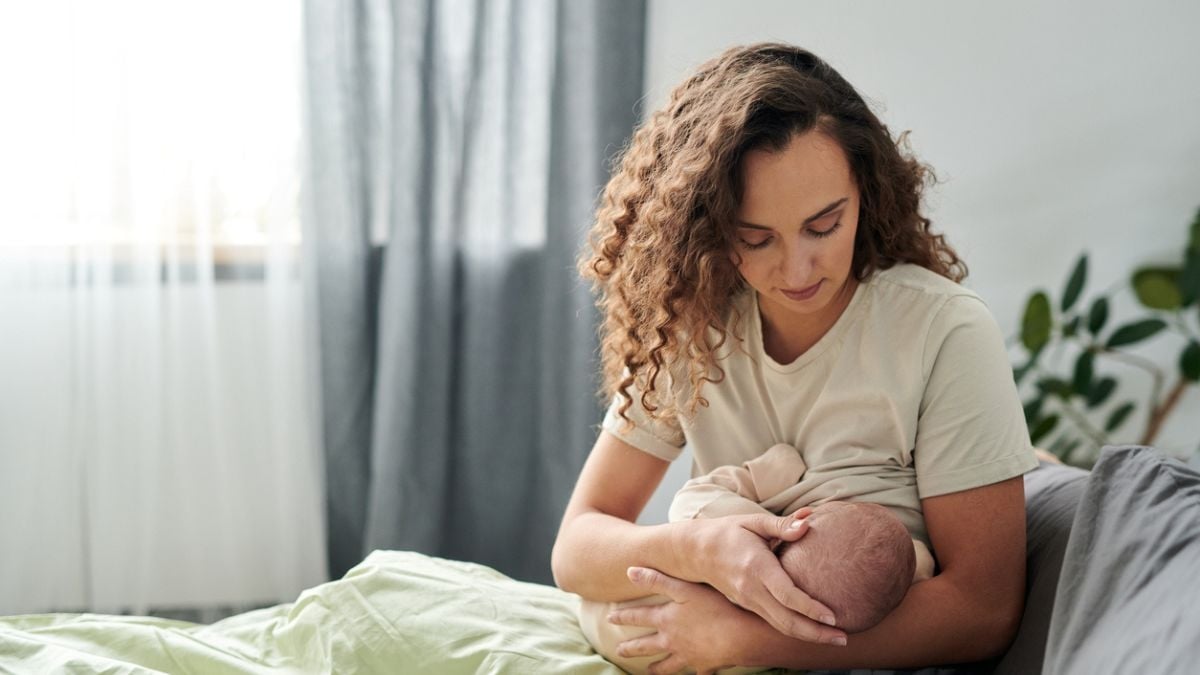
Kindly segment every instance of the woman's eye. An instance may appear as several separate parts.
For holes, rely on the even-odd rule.
[[[744,248],[751,250],[760,249],[765,247],[771,243],[773,239],[770,235],[760,239],[747,239],[739,237],[739,241]],[[810,237],[817,238],[822,238],[830,236],[842,225],[838,222],[828,229],[823,231],[813,230],[807,230]]]
[[[759,249],[764,247],[771,242],[771,238],[768,237],[758,241],[751,241],[744,239],[740,240],[743,246],[749,249]]]
[[[816,238],[820,238],[827,237],[831,235],[840,227],[841,223],[839,221],[827,230],[823,231],[810,230],[809,232],[812,236]]]

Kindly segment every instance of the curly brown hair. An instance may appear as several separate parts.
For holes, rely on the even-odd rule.
[[[672,91],[668,102],[635,131],[606,187],[578,270],[593,283],[601,313],[602,397],[622,396],[619,414],[627,423],[633,385],[641,390],[641,404],[653,419],[678,412],[662,376],[684,366],[692,392],[685,410],[690,414],[708,402],[700,395],[703,384],[724,379],[715,352],[726,342],[733,297],[747,287],[728,254],[733,244],[737,208],[742,195],[741,160],[751,150],[782,151],[793,137],[814,129],[837,141],[845,153],[861,196],[860,218],[854,244],[853,273],[861,283],[875,271],[904,262],[917,264],[959,283],[967,274],[966,267],[942,236],[930,232],[931,221],[919,212],[924,187],[937,181],[932,169],[907,154],[906,132],[895,140],[854,88],[829,65],[807,50],[783,43],[762,43],[732,48],[709,61]]]

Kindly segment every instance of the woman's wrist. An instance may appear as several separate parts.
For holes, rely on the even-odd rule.
[[[675,568],[673,576],[688,581],[700,583],[708,581],[704,572],[696,563],[705,559],[704,554],[704,528],[695,527],[698,521],[691,520],[670,523],[668,541]]]

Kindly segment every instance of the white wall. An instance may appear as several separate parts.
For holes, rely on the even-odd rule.
[[[928,214],[971,268],[966,283],[986,300],[1007,336],[1016,334],[1025,299],[1035,287],[1048,288],[1057,302],[1071,265],[1082,250],[1090,252],[1091,276],[1085,295],[1111,287],[1137,266],[1153,262],[1177,264],[1190,222],[1200,204],[1200,53],[1195,30],[1200,24],[1200,4],[1179,1],[1119,2],[893,2],[650,0],[646,66],[647,111],[662,106],[671,88],[698,64],[732,45],[777,39],[806,47],[830,63],[865,96],[894,134],[909,129],[912,149],[946,181],[930,194]],[[1154,444],[1166,450],[1189,454],[1200,442],[1200,393],[1193,386]],[[1172,383],[1183,339],[1167,335],[1134,350],[1163,365]],[[676,462],[642,520],[664,521],[669,496],[687,476],[689,458]],[[1150,378],[1100,360],[1098,370],[1122,379],[1122,392],[1146,400]],[[1141,317],[1128,293],[1117,299],[1111,319]],[[1146,419],[1141,411],[1123,427],[1127,436],[1138,437]]]

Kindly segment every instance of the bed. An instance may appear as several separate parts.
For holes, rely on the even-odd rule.
[[[485,566],[397,551],[375,551],[342,578],[304,591],[295,602],[249,612],[207,626],[155,618],[76,614],[47,614],[0,619],[0,672],[35,673],[70,672],[239,674],[258,673],[580,673],[584,675],[619,675],[621,671],[593,652],[576,625],[575,614],[578,597],[548,586],[515,581]]]
[[[484,566],[398,551],[376,551],[342,578],[305,591],[294,602],[249,612],[207,626],[155,618],[75,614],[50,614],[0,618],[0,672],[211,673],[546,673],[615,674],[622,672],[592,651],[574,620],[578,597],[552,587],[516,581]],[[1092,472],[1046,463],[1025,477],[1028,524],[1028,584],[1026,609],[1018,635],[1005,655],[988,663],[940,666],[913,671],[852,671],[856,673],[1061,673],[1194,672],[1200,653],[1200,473],[1147,447],[1107,447]]]

